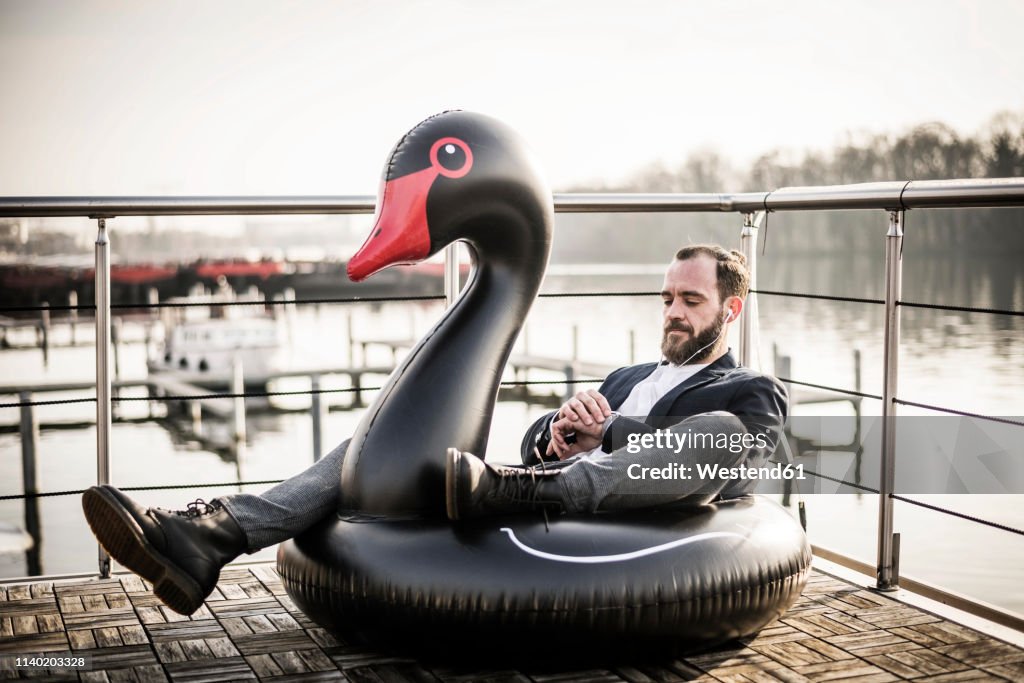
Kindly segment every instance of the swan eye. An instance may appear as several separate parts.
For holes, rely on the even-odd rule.
[[[467,144],[458,138],[447,137],[437,140],[432,146],[430,152],[430,160],[432,165],[441,175],[451,178],[459,178],[465,176],[471,168],[473,163],[473,157],[472,152]]]

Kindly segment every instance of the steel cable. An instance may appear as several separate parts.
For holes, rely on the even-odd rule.
[[[937,406],[895,398],[894,403],[922,408],[935,411],[975,418],[1011,425],[1024,427],[1024,421],[1015,420],[1005,417],[991,416]]]
[[[883,396],[839,388],[817,384],[794,380],[788,378],[776,377],[780,382],[793,384],[831,391],[848,395],[881,400]]]
[[[958,512],[920,501],[908,498],[895,494],[890,494],[890,497],[896,500],[959,518],[979,524],[1020,535],[1024,535],[1024,530],[1019,529],[962,513]]]
[[[379,386],[371,387],[352,387],[329,389],[264,392],[219,393],[188,395],[147,396],[131,397],[111,397],[111,402],[156,401],[179,401],[238,398],[259,398],[279,396],[291,396],[319,394],[368,392],[383,389]],[[581,379],[549,380],[522,380],[501,382],[499,386],[506,387],[517,386],[570,385],[603,382],[602,378],[585,378]],[[96,403],[96,396],[77,399],[64,399],[44,401],[31,401],[0,403],[0,409],[9,408],[84,403]]]

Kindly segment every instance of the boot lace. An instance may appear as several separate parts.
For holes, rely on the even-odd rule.
[[[215,501],[207,502],[201,498],[197,498],[194,502],[188,503],[185,510],[178,510],[172,511],[176,515],[184,517],[188,519],[193,519],[209,515],[214,513],[221,508],[221,504]]]
[[[497,470],[501,478],[498,483],[497,490],[500,495],[516,503],[522,502],[528,505],[530,509],[540,509],[543,515],[545,526],[545,531],[549,532],[549,524],[548,505],[543,501],[539,500],[539,488],[537,484],[538,473],[533,466],[526,469],[529,474],[529,479],[523,476],[523,470],[516,468],[501,468]],[[543,458],[538,457],[542,477],[547,474],[546,468]],[[539,452],[535,447],[535,451],[539,457]]]

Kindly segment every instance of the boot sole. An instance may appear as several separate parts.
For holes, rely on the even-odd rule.
[[[446,511],[449,519],[455,521],[459,520],[458,507],[458,477],[457,475],[461,458],[461,452],[455,448],[449,448],[446,453],[445,483],[446,491]]]
[[[111,557],[152,584],[154,594],[172,610],[183,615],[190,615],[202,606],[205,596],[198,583],[152,547],[138,523],[124,508],[115,496],[104,488],[92,487],[83,494],[82,503],[86,519],[95,536]]]

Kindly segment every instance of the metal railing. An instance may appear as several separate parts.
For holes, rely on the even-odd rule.
[[[756,291],[757,231],[767,211],[849,210],[881,210],[887,214],[885,308],[882,412],[883,424],[876,573],[876,586],[884,591],[898,587],[899,535],[893,533],[895,438],[892,420],[901,401],[897,398],[900,333],[899,311],[902,276],[903,213],[908,209],[943,208],[1024,207],[1024,178],[879,182],[836,186],[782,188],[771,192],[676,194],[554,194],[556,213],[695,212],[725,212],[742,214],[741,246],[751,272],[751,285]],[[120,216],[304,214],[354,214],[374,212],[376,198],[364,196],[198,197],[0,197],[0,217],[85,217],[98,220],[96,247],[96,309],[97,483],[109,483],[111,382],[108,358],[110,330],[110,246],[105,220]],[[750,362],[757,292],[750,293],[740,327],[740,361],[747,366]],[[450,305],[458,291],[457,251],[454,245],[445,251],[445,297]],[[109,558],[100,550],[100,573],[109,575]]]

